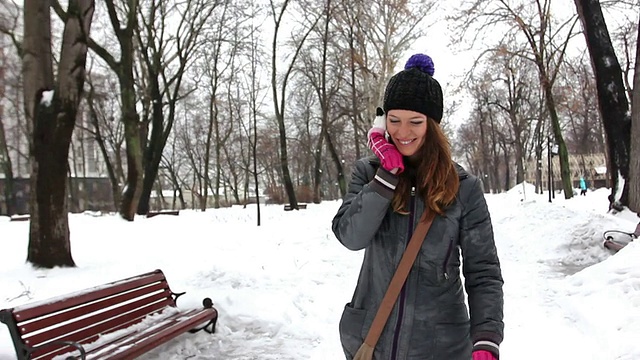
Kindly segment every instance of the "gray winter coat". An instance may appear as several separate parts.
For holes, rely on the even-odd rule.
[[[503,339],[503,281],[495,246],[491,221],[484,197],[481,182],[458,166],[460,185],[457,199],[446,211],[445,216],[436,216],[375,349],[374,359],[413,360],[470,360],[472,351],[479,349],[491,350],[498,356],[496,347]],[[413,210],[411,215],[402,215],[393,211],[390,205],[393,192],[384,189],[374,179],[379,163],[374,156],[356,162],[348,192],[333,221],[332,228],[339,241],[347,248],[353,250],[365,249],[364,259],[352,301],[345,306],[339,327],[341,341],[347,359],[352,359],[366,335],[412,233],[424,209],[424,202],[417,197],[412,197]],[[461,252],[464,284],[469,300],[469,312],[467,309],[460,271],[460,258]],[[486,348],[487,341],[492,345]]]

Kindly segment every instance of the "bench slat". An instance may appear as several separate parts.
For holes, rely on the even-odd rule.
[[[131,360],[136,358],[154,348],[201,324],[206,323],[217,316],[216,310],[212,309],[200,309],[189,317],[189,319],[185,319],[185,313],[175,315],[170,323],[158,330],[157,326],[146,329],[144,333],[131,339],[128,339],[117,345],[119,351],[115,351],[106,357],[101,357],[98,359],[111,360]]]
[[[43,332],[30,336],[23,337],[26,344],[30,346],[37,346],[44,343],[84,329],[88,329],[92,325],[101,323],[114,318],[124,318],[134,310],[143,308],[149,304],[153,304],[163,300],[162,304],[167,306],[170,298],[170,291],[165,291],[128,303],[122,303],[117,306],[105,311],[94,313],[86,313],[86,317],[80,318],[56,327],[48,328]],[[96,333],[87,335],[95,335]]]
[[[168,306],[172,306],[173,300],[165,299],[164,301],[146,306],[135,311],[112,318],[105,322],[88,327],[78,332],[65,336],[64,340],[82,343],[86,343],[94,341],[98,338],[98,334],[105,334],[128,327],[139,322],[148,315]],[[57,348],[53,346],[49,348],[34,352],[34,357],[48,355],[42,359],[47,359],[61,353],[68,352],[71,348],[67,346],[58,347],[56,351],[50,355],[51,351]]]
[[[165,328],[173,327],[179,331],[184,332],[209,321],[217,317],[217,311],[212,308],[207,308],[203,309],[194,309],[171,314],[163,318],[161,314],[150,322],[148,327],[143,327],[133,326],[122,330],[114,337],[106,341],[99,340],[98,343],[85,346],[86,356],[88,360],[106,359],[124,359],[129,348],[139,346],[138,344],[150,338],[154,339],[152,348],[160,344],[163,339],[157,339],[158,334],[162,332]],[[66,353],[60,353],[66,356],[77,356],[78,351],[73,351]],[[185,329],[174,327],[180,323],[184,323]],[[174,337],[180,334],[177,332]],[[143,320],[142,324],[146,325]]]
[[[110,296],[160,281],[166,281],[164,274],[159,270],[156,271],[88,289],[68,295],[41,301],[26,305],[14,308],[13,313],[17,322],[22,322],[44,315],[53,313]]]
[[[109,298],[77,307],[70,310],[61,312],[52,316],[48,316],[25,324],[19,322],[18,326],[20,333],[25,336],[32,332],[37,331],[60,324],[66,321],[72,320],[102,310],[119,303],[123,303],[137,298],[163,290],[162,296],[166,297],[170,297],[170,292],[166,283],[158,283],[144,288],[132,291]],[[95,318],[96,322],[103,319],[99,318]],[[60,335],[53,334],[52,338]],[[156,294],[155,300],[159,299]]]

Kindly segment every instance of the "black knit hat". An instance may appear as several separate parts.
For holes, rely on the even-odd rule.
[[[443,113],[443,95],[441,87],[437,80],[432,77],[434,73],[434,67],[432,59],[428,55],[422,54],[414,54],[407,62],[404,69],[392,77],[386,87],[385,92],[383,106],[385,113],[394,109],[412,110],[423,114],[439,123],[440,123]]]

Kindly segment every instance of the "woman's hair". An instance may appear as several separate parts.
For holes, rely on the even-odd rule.
[[[416,195],[422,196],[426,207],[440,215],[444,214],[445,208],[454,202],[459,186],[459,178],[451,156],[450,145],[441,128],[433,119],[428,118],[426,135],[422,145],[412,157],[415,161],[411,166],[415,167],[415,171],[406,171],[400,174],[400,178],[392,202],[393,209],[397,212],[407,214],[411,189],[414,182],[413,176],[415,176]]]

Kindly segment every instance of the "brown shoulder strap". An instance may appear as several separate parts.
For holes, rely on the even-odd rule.
[[[382,332],[399,294],[414,263],[420,248],[433,221],[435,216],[432,212],[427,209],[428,214],[425,219],[419,222],[406,248],[395,273],[385,294],[364,342],[366,344],[374,348]]]

